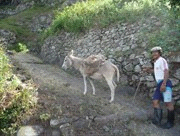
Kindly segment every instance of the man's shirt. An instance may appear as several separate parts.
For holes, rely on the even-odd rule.
[[[159,81],[164,79],[164,70],[167,69],[168,71],[168,66],[167,62],[163,57],[159,57],[154,63],[154,72],[156,81],[159,82]]]

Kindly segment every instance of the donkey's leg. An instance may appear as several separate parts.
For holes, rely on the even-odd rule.
[[[115,88],[117,87],[117,84],[113,81],[112,81]]]
[[[87,92],[87,84],[86,77],[87,76],[83,75],[84,85],[84,96]]]
[[[93,90],[93,95],[95,95],[95,88],[93,83],[91,79],[88,78]]]
[[[109,85],[111,92],[111,98],[110,103],[114,101],[115,90],[115,86],[113,85],[113,81],[109,79],[106,79],[108,85]]]

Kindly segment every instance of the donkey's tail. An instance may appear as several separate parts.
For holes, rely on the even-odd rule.
[[[117,76],[117,82],[119,82],[120,74],[119,75],[119,70],[117,66],[113,64],[114,69],[115,68]]]

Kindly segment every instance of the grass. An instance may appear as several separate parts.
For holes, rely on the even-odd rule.
[[[89,0],[85,2],[79,2],[60,11],[57,10],[55,13],[55,18],[52,24],[48,29],[44,31],[42,37],[45,38],[51,35],[54,35],[58,33],[63,30],[70,32],[78,33],[83,32],[92,28],[97,27],[99,28],[104,27],[118,23],[124,22],[133,23],[138,21],[142,23],[154,16],[158,18],[164,26],[160,26],[157,30],[143,32],[143,38],[145,34],[149,44],[149,48],[153,46],[161,46],[166,52],[171,51],[180,50],[180,40],[179,42],[180,36],[180,11],[173,11],[168,4],[164,2],[160,2],[157,0],[140,0],[136,1],[130,0]]]
[[[74,32],[80,32],[91,28],[95,26],[105,27],[113,23],[115,23],[119,21],[122,22],[134,22],[140,18],[143,18],[149,14],[153,12],[156,13],[157,10],[159,10],[158,5],[158,1],[156,0],[146,0],[132,1],[126,2],[123,0],[117,1],[119,0],[88,0],[90,1],[76,3],[73,6],[67,7],[62,11],[56,11],[55,14],[55,19],[53,23],[50,28],[46,31],[45,30],[45,35],[50,35],[55,33],[63,29],[67,31]]]
[[[17,37],[17,40],[15,41],[22,43],[27,43],[27,41],[31,41],[37,38],[38,38],[39,35],[36,33],[31,32],[29,26],[32,21],[33,17],[34,17],[40,14],[51,13],[52,11],[51,7],[35,6],[22,12],[16,15],[7,17],[8,18],[2,19],[0,21],[0,29],[3,29],[11,31],[15,33]]]
[[[159,19],[162,26],[156,27],[152,31],[152,29],[149,30],[145,29],[147,30],[142,29],[141,32],[141,34],[139,38],[143,40],[146,39],[148,44],[147,48],[149,49],[155,46],[161,46],[163,49],[165,55],[167,55],[171,52],[179,52],[180,50],[180,15],[180,11],[179,11],[175,13],[174,12],[173,10],[169,10],[164,8],[162,13],[161,16],[158,16],[158,20]],[[153,26],[152,27],[153,29]]]
[[[29,114],[30,110],[34,108],[36,104],[36,99],[34,94],[36,90],[36,89],[31,82],[27,83],[27,87],[26,88],[22,87],[21,82],[12,72],[12,68],[9,62],[8,58],[2,48],[0,48],[0,96],[0,135],[2,131],[5,135],[13,135],[16,131],[17,127],[21,124],[21,119],[27,114]]]

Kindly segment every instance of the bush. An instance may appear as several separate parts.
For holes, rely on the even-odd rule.
[[[158,13],[160,12],[159,7],[159,2],[155,0],[143,0],[135,1],[129,0],[129,2],[125,2],[124,0],[117,1],[119,0],[89,0],[85,2],[80,2],[73,5],[69,7],[67,7],[62,11],[56,11],[55,14],[55,19],[53,23],[49,29],[45,31],[45,37],[49,35],[53,34],[63,29],[67,31],[74,32],[80,32],[88,29],[94,26],[97,26],[104,27],[110,24],[118,22],[118,21],[123,22],[134,22],[140,18],[144,18],[144,16],[147,16],[153,12],[154,13]]]
[[[21,119],[36,105],[36,99],[35,94],[34,96],[36,90],[30,82],[25,86],[23,86],[21,82],[16,76],[12,74],[11,66],[9,65],[9,61],[2,48],[0,48],[0,95],[0,130],[4,133],[10,135],[11,135],[16,132],[16,129],[20,124]]]

